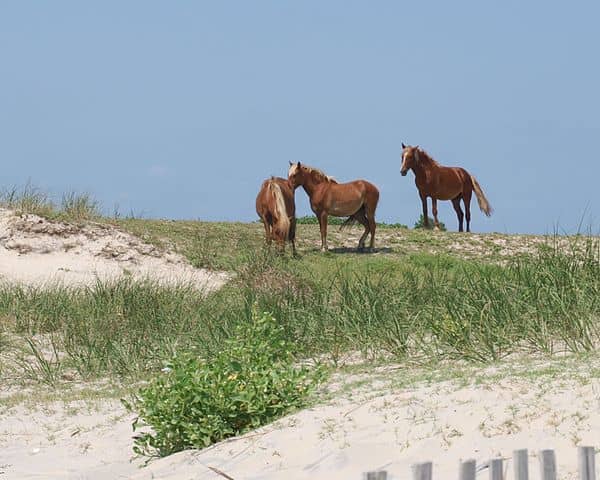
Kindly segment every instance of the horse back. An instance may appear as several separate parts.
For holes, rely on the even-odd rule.
[[[356,180],[351,182],[341,183],[337,183],[331,182],[319,184],[311,197],[311,205],[314,211],[323,210],[330,210],[332,214],[339,216],[349,215],[355,212],[352,208],[358,208],[362,205],[368,204],[374,208],[377,204],[379,199],[379,192],[376,186],[365,180]],[[353,210],[347,212],[341,213],[341,211],[348,209]],[[340,211],[337,213],[332,213],[334,211]]]
[[[368,181],[361,179],[356,180],[344,183],[327,183],[321,184],[321,187],[337,193],[342,194],[353,191],[358,191],[367,193],[377,192],[375,193],[379,194],[379,190],[375,185]]]

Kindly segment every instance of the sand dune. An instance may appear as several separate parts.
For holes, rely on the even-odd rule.
[[[76,225],[62,222],[52,222],[35,215],[17,215],[10,210],[0,209],[0,281],[37,286],[59,284],[70,286],[92,284],[98,280],[114,280],[124,276],[138,280],[148,279],[165,284],[178,284],[189,283],[207,291],[219,288],[228,278],[227,274],[193,268],[182,256],[173,252],[163,251],[113,227],[101,224]]]
[[[3,413],[0,419],[0,470],[4,479],[105,479],[128,478],[139,480],[156,479],[223,479],[211,468],[219,470],[235,479],[359,479],[365,470],[386,469],[393,479],[408,478],[411,463],[429,460],[434,462],[435,479],[456,478],[459,459],[475,458],[479,463],[496,456],[510,457],[515,448],[528,448],[533,455],[541,448],[556,449],[561,479],[576,479],[576,444],[597,445],[600,434],[600,382],[596,373],[600,360],[562,359],[523,365],[516,370],[512,364],[480,370],[469,368],[457,378],[439,381],[406,380],[399,370],[367,370],[364,374],[339,376],[328,386],[333,398],[239,438],[231,439],[201,451],[186,451],[155,461],[143,469],[139,459],[132,462],[131,416],[115,401],[96,402],[91,406],[85,402],[55,403],[26,410],[21,405]],[[537,479],[537,460],[531,458],[532,479]]]

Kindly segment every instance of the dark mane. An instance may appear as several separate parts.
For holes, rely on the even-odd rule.
[[[440,164],[435,160],[425,151],[419,147],[415,147],[417,150],[419,154],[419,158],[421,161],[425,160],[425,162],[432,164],[436,166],[440,166]]]

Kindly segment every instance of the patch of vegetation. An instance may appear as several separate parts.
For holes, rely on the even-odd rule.
[[[428,217],[428,227],[425,227],[425,218],[423,214],[421,214],[418,220],[415,222],[414,227],[416,229],[433,229],[434,227],[434,219],[430,217]],[[440,221],[439,224],[439,229],[442,231],[447,231],[446,227],[444,223]]]
[[[313,215],[309,216],[303,216],[297,218],[297,225],[318,225],[319,223],[317,217]],[[407,225],[399,223],[395,223],[377,222],[377,226],[383,228],[397,228],[408,229]],[[345,220],[345,218],[330,216],[328,218],[328,225],[342,225]]]
[[[134,402],[124,402],[130,410],[140,412],[134,424],[134,430],[150,426],[152,431],[144,431],[136,436],[134,452],[148,456],[164,456],[189,448],[203,448],[226,438],[241,434],[264,425],[305,404],[310,393],[323,377],[323,369],[295,365],[292,344],[285,337],[283,329],[272,316],[266,313],[259,315],[254,312],[251,321],[237,325],[233,337],[224,341],[221,350],[209,359],[192,352],[178,352],[164,369],[163,373],[140,391]]]
[[[28,182],[23,188],[13,187],[4,190],[0,192],[0,205],[13,210],[18,214],[34,214],[52,220],[57,220],[79,222],[97,219],[101,216],[98,202],[93,199],[88,193],[79,193],[72,191],[62,195],[60,205],[55,204],[46,192]]]
[[[318,225],[319,223],[317,217],[313,215],[297,217],[297,224],[302,225]],[[341,225],[345,220],[345,218],[332,216],[328,216],[328,225]]]
[[[486,362],[524,351],[545,353],[594,351],[600,342],[600,244],[595,238],[569,252],[560,246],[542,249],[536,257],[518,257],[505,266],[460,259],[450,255],[410,254],[396,258],[373,255],[307,254],[297,260],[265,248],[239,251],[237,276],[219,291],[205,297],[189,286],[169,287],[123,280],[115,283],[97,283],[94,287],[42,289],[0,285],[0,364],[4,365],[0,376],[9,375],[52,384],[59,381],[64,372],[74,371],[79,378],[90,379],[106,376],[143,379],[160,368],[162,362],[176,352],[194,350],[205,359],[216,355],[241,324],[251,321],[253,304],[263,311],[273,312],[297,358],[319,357],[336,363],[348,352],[362,352],[366,358],[390,358],[420,364],[450,359]]]
[[[36,187],[28,181],[21,189],[15,186],[7,189],[3,189],[0,193],[0,203],[7,208],[13,209],[19,214],[26,214],[31,213],[46,217],[52,216],[55,212],[55,207],[47,193]]]
[[[69,192],[62,195],[61,205],[59,215],[62,214],[67,219],[79,222],[99,218],[101,215],[98,202],[86,193]]]
[[[144,241],[160,248],[172,248],[186,257],[192,265],[198,268],[205,268],[219,270],[237,271],[241,266],[245,264],[248,257],[261,250],[265,243],[263,226],[255,223],[235,223],[163,220],[152,219],[126,218],[110,219],[112,224],[139,237]]]

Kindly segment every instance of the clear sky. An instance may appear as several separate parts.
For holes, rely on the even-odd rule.
[[[545,233],[558,227],[572,232],[585,214],[585,225],[600,225],[600,2],[508,1],[255,1],[52,1],[4,0],[0,4],[0,186],[23,185],[27,180],[56,196],[67,190],[88,191],[111,213],[117,203],[121,211],[156,217],[254,221],[254,200],[262,180],[271,175],[286,176],[289,159],[318,167],[341,181],[365,178],[379,186],[381,197],[377,216],[381,220],[413,224],[421,209],[412,173],[405,177],[399,175],[401,142],[420,145],[442,164],[463,166],[477,177],[496,211],[488,220],[474,205],[473,230],[484,231]],[[440,206],[440,219],[455,231],[457,222],[449,201]],[[311,213],[304,191],[296,192],[299,215]]]

